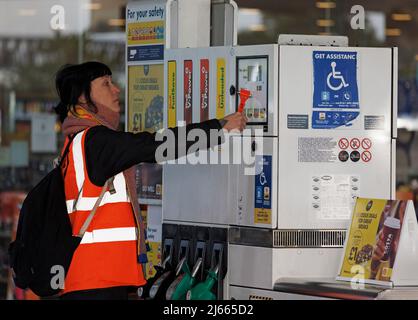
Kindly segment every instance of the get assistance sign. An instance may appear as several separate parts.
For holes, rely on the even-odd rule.
[[[314,73],[314,108],[342,108],[359,109],[359,104],[357,82],[357,52],[352,52],[313,51]]]
[[[360,107],[357,80],[357,63],[358,59],[357,52],[325,51],[313,51],[313,82],[314,86],[313,101],[312,128],[317,129],[332,129],[344,126],[351,126],[354,119],[358,117]]]

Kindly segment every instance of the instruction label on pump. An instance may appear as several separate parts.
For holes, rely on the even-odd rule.
[[[217,90],[216,111],[216,118],[218,119],[222,119],[225,115],[225,93],[226,71],[226,66],[225,59],[221,58],[218,58],[216,64],[217,62]]]
[[[311,209],[313,214],[319,219],[325,220],[329,219],[333,220],[338,219],[349,219],[351,213],[354,206],[355,200],[360,194],[360,180],[359,176],[353,175],[342,175],[324,174],[320,175],[312,176],[311,181]]]
[[[357,52],[323,51],[313,51],[313,82],[314,86],[313,101],[312,128],[317,129],[331,129],[343,126],[351,126],[353,120],[357,118],[359,114],[359,100],[357,80]]]
[[[254,224],[271,224],[272,192],[272,156],[262,155],[264,156],[256,156],[256,172],[261,172],[257,175],[255,175],[255,186],[254,219]]]
[[[168,127],[175,127],[176,125],[176,121],[177,99],[177,78],[176,65],[176,61],[168,61],[168,66],[167,85],[168,95],[167,93],[168,99],[167,107],[168,109]]]
[[[209,119],[209,60],[207,59],[201,59],[200,62],[200,121],[205,121]]]
[[[313,163],[328,162],[337,162],[337,151],[336,153],[337,142],[334,138],[330,137],[298,137],[298,162],[309,162]]]
[[[184,116],[184,120],[186,121],[186,125],[192,123],[192,113],[193,91],[193,61],[191,60],[185,60],[184,63]]]

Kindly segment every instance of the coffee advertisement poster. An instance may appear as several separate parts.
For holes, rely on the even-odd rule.
[[[339,276],[346,278],[352,278],[357,277],[359,273],[363,274],[365,280],[370,280],[388,282],[390,281],[398,249],[399,240],[406,209],[407,201],[358,198],[354,209],[342,264]]]
[[[164,64],[153,64],[147,65],[128,66],[128,113],[127,117],[128,131],[135,133],[145,131],[152,133],[156,132],[163,127],[164,73]]]

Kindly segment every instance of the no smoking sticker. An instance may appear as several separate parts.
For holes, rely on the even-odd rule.
[[[338,144],[341,150],[342,148],[343,150],[348,148],[349,144],[349,143],[348,139],[344,138],[341,138],[338,143]]]
[[[360,140],[356,138],[352,138],[354,139],[351,139],[350,144],[351,148],[354,149],[358,149],[360,146]]]
[[[338,157],[341,162],[345,162],[349,159],[349,155],[348,152],[343,150],[342,152],[341,150],[338,156]]]
[[[364,138],[361,143],[363,149],[367,150],[371,148],[372,144],[371,140],[368,138]]]
[[[372,159],[372,155],[371,152],[367,151],[363,151],[365,152],[362,152],[361,157],[364,162],[368,162]]]
[[[360,159],[360,153],[357,151],[353,151],[350,153],[350,157],[351,161],[356,162],[358,162]]]

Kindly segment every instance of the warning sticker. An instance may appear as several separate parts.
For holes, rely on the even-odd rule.
[[[352,151],[350,154],[350,157],[351,161],[356,162],[358,162],[360,159],[360,154],[359,152],[355,150],[356,151]]]
[[[343,150],[339,153],[338,157],[341,162],[345,162],[349,159],[349,155],[347,151]]]
[[[298,162],[336,162],[338,149],[336,149],[337,145],[337,141],[332,138],[328,137],[298,137]]]
[[[340,149],[343,149],[344,150],[348,148],[349,147],[349,143],[348,139],[344,138],[341,138],[339,141],[338,146],[339,144]]]
[[[353,149],[358,149],[360,146],[360,140],[356,138],[352,138],[354,139],[351,139],[350,143],[350,147]]]
[[[361,158],[364,162],[368,162],[372,159],[372,155],[371,152],[366,150],[367,151],[362,152],[361,157]]]
[[[372,145],[372,143],[370,139],[368,138],[364,138],[361,143],[362,148],[366,150],[370,149]]]

